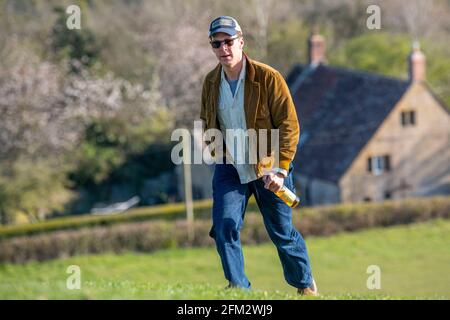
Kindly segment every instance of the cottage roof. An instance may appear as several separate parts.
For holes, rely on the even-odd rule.
[[[370,73],[329,66],[321,64],[315,65],[298,65],[294,66],[286,80],[291,91],[299,119],[301,130],[300,140],[294,164],[299,172],[308,176],[330,181],[337,182],[388,115],[408,89],[410,82]]]

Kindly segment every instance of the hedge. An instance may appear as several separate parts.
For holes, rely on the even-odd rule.
[[[59,230],[74,230],[88,227],[105,226],[129,222],[136,222],[159,219],[168,219],[170,220],[182,218],[186,215],[185,206],[183,203],[177,203],[175,204],[168,204],[149,207],[143,207],[132,209],[120,214],[98,215],[92,215],[90,214],[57,218],[32,224],[12,225],[0,226],[0,239],[9,238],[24,235],[29,235],[49,232]],[[197,218],[209,218],[212,204],[212,200],[203,200],[194,202],[194,213]],[[255,204],[254,201],[249,201],[249,209],[254,209]]]
[[[76,230],[56,231],[45,234],[4,239],[0,241],[0,262],[21,263],[32,260],[42,261],[50,259],[86,254],[109,252],[119,253],[125,251],[150,252],[161,249],[176,247],[210,246],[215,243],[208,235],[211,225],[210,220],[195,220],[194,226],[195,234],[194,239],[187,239],[187,226],[185,220],[157,220],[138,223],[127,223],[118,225],[87,228]],[[315,208],[306,208],[294,212],[293,221],[304,237],[313,235],[318,236],[326,236],[340,232],[351,231],[367,228],[380,227],[418,222],[439,218],[448,219],[450,215],[450,197],[435,197],[437,198],[415,199],[378,203],[343,205]],[[246,217],[241,236],[242,244],[255,244],[268,241],[268,236],[259,213],[249,212]]]

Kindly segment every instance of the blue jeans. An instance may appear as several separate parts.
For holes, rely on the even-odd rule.
[[[312,283],[311,269],[305,241],[292,224],[292,209],[272,192],[264,188],[264,183],[261,178],[246,184],[241,184],[236,170],[233,164],[223,164],[215,164],[214,174],[212,183],[213,189],[213,209],[212,216],[213,224],[209,235],[215,239],[217,250],[220,256],[225,277],[232,285],[244,288],[250,288],[251,284],[245,274],[244,267],[244,261],[240,239],[240,234],[248,201],[251,195],[254,195],[258,206],[262,214],[266,229],[271,239],[277,248],[279,257],[283,268],[285,280],[291,285],[297,288],[308,288]],[[285,186],[295,192],[292,173],[293,167],[291,163],[288,176],[284,180]]]

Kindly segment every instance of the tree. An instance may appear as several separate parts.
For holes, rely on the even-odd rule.
[[[329,57],[330,63],[355,69],[359,69],[399,78],[408,79],[408,69],[407,60],[408,56],[411,51],[412,42],[410,37],[406,35],[393,35],[386,33],[370,33],[353,38],[349,40],[334,54]],[[450,52],[446,45],[423,40],[421,43],[421,47],[427,58],[427,82],[430,83],[437,95],[442,98],[448,107],[450,107],[450,89],[447,87],[450,80]]]
[[[71,70],[77,72],[81,65],[85,67],[92,66],[97,60],[100,53],[100,46],[93,32],[84,26],[81,30],[76,29],[72,30],[69,30],[66,25],[67,16],[64,8],[60,6],[56,6],[53,11],[57,14],[57,18],[52,29],[51,38],[51,46],[55,54],[61,59],[67,58],[70,63]]]
[[[89,69],[81,69],[78,74],[70,73],[62,67],[41,59],[27,50],[22,50],[24,46],[15,41],[10,41],[0,52],[0,114],[0,155],[1,213],[3,222],[13,221],[18,212],[26,213],[30,220],[43,218],[54,210],[61,210],[69,195],[71,186],[66,175],[79,165],[75,156],[84,140],[86,128],[99,121],[109,124],[113,129],[105,132],[109,134],[116,134],[119,139],[119,146],[115,145],[114,153],[139,152],[146,144],[156,140],[161,132],[170,127],[171,120],[160,102],[160,97],[156,83],[147,88],[116,77],[111,73],[101,76],[92,74]],[[123,158],[119,158],[112,163],[117,166]],[[97,157],[91,158],[91,165],[98,161]],[[109,160],[110,153],[101,158]],[[159,123],[149,127],[154,121]]]
[[[3,162],[1,166],[0,177],[0,222],[4,224],[15,222],[20,214],[25,215],[29,222],[35,222],[43,219],[55,210],[63,210],[66,203],[73,197],[73,193],[70,191],[67,179],[65,176],[65,171],[56,169],[61,167],[61,163],[54,159],[43,159],[35,160],[27,159],[22,157],[8,164]]]

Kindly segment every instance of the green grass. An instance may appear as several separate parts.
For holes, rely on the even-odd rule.
[[[173,249],[147,254],[128,253],[121,255],[105,254],[93,256],[81,256],[40,263],[35,262],[22,265],[5,264],[0,266],[0,299],[7,299],[222,299],[298,299],[293,288],[285,283],[276,250],[270,243],[257,246],[244,246],[244,251],[247,275],[252,283],[253,290],[223,290],[226,284],[215,248]],[[450,220],[433,220],[425,223],[336,235],[326,238],[306,238],[312,262],[313,272],[323,299],[450,299]],[[81,267],[82,290],[70,290],[66,289],[67,269],[68,265],[77,265]],[[378,265],[381,269],[381,290],[367,290],[366,281],[369,276],[366,272],[368,265]]]

